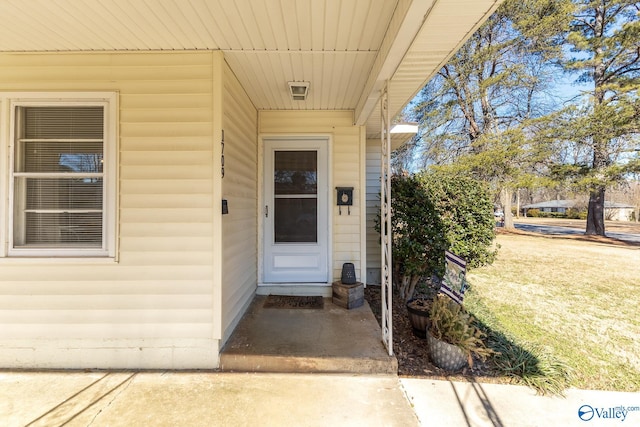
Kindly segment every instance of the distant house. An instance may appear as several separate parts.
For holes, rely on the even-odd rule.
[[[528,209],[537,209],[542,212],[555,213],[559,213],[564,214],[570,209],[576,206],[576,202],[572,200],[554,200],[550,201],[546,201],[527,205],[523,206],[524,214],[526,217]]]
[[[631,220],[635,207],[625,203],[605,202],[605,218],[609,220],[623,221],[627,221]]]
[[[551,200],[523,206],[524,215],[527,216],[527,211],[531,209],[536,209],[541,212],[550,213],[566,214],[569,209],[585,210],[585,206],[573,200]],[[630,220],[635,208],[628,204],[605,201],[605,218],[609,220],[624,221]]]

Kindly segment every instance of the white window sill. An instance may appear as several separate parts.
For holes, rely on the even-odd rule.
[[[33,257],[22,256],[18,257],[4,257],[0,258],[0,265],[12,265],[35,264],[96,264],[100,265],[109,264],[117,264],[118,262],[115,258],[111,257],[53,257],[49,256]]]

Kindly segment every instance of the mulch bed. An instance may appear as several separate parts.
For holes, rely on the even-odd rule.
[[[508,382],[508,379],[500,377],[492,368],[490,361],[484,362],[475,359],[473,368],[466,367],[462,372],[454,374],[449,373],[433,365],[429,359],[429,354],[426,339],[420,338],[414,335],[408,316],[405,304],[402,300],[394,294],[392,310],[393,334],[393,349],[398,362],[398,375],[405,377],[416,377],[470,381],[480,380],[484,382]],[[380,286],[367,285],[365,289],[365,297],[380,325],[381,319],[381,290]]]

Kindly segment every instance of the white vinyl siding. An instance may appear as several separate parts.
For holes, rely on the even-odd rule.
[[[220,255],[214,251],[213,210],[220,209],[220,200],[212,197],[215,180],[219,178],[219,160],[213,157],[213,124],[216,114],[212,86],[223,77],[214,72],[214,64],[223,60],[221,54],[214,52],[150,52],[146,53],[0,54],[0,91],[58,92],[111,91],[118,93],[117,214],[117,262],[105,263],[95,259],[0,259],[0,366],[28,368],[217,368],[220,333],[215,323],[220,314],[214,310],[214,291],[221,286],[214,278],[212,260]],[[3,134],[8,134],[7,116],[0,117]],[[0,179],[3,195],[9,187],[8,178]]]
[[[372,140],[368,139],[366,145],[366,240],[367,262],[367,283],[374,284],[381,284],[381,256],[380,235],[375,229],[375,218],[380,214],[380,188],[381,156],[381,143],[380,139]]]
[[[332,258],[330,268],[332,281],[340,278],[342,265],[347,262],[354,263],[358,280],[361,280],[364,256],[362,248],[364,209],[364,193],[361,184],[361,161],[364,157],[363,127],[353,125],[353,111],[332,111],[259,111],[260,133],[264,135],[331,135],[332,151],[329,156],[330,186],[328,195],[332,236],[330,236]],[[343,207],[341,216],[337,204],[335,186],[354,187],[353,205],[350,210],[351,214]]]
[[[222,197],[228,201],[229,213],[222,216],[223,273],[222,278],[222,315],[223,341],[227,339],[254,296],[257,283],[257,233],[258,163],[257,134],[257,119],[258,113],[228,66],[224,65],[223,111],[223,124],[225,143],[224,151],[225,161],[225,174],[222,180]]]

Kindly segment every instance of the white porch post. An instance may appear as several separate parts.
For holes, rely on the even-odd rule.
[[[388,81],[382,91],[381,98],[381,145],[382,149],[381,164],[381,213],[380,217],[381,251],[381,308],[382,340],[388,351],[389,356],[393,355],[392,312],[392,259],[391,200],[391,167],[390,163],[391,155],[390,116],[388,105]]]

